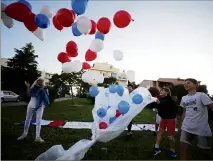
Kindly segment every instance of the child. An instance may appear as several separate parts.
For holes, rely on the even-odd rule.
[[[45,141],[40,137],[41,121],[43,114],[43,113],[45,106],[49,105],[49,101],[47,88],[44,85],[44,80],[40,78],[33,83],[33,84],[30,89],[31,100],[30,101],[27,108],[27,113],[24,128],[24,133],[17,139],[20,140],[21,140],[27,137],[28,131],[33,114],[36,112],[36,137],[35,141],[41,143]],[[27,83],[24,84],[29,88],[29,84]],[[29,89],[28,90],[29,92]]]
[[[131,127],[132,129],[132,121],[131,121],[127,128],[128,130],[127,136],[132,136]],[[133,90],[134,89],[132,84],[128,84],[128,90],[130,94]]]
[[[159,131],[157,135],[157,138],[156,143],[153,150],[153,155],[156,155],[160,153],[161,151],[159,147],[162,137],[167,127],[168,136],[169,134],[170,143],[170,147],[169,156],[174,158],[177,156],[175,152],[175,141],[174,137],[176,125],[176,121],[177,107],[174,102],[171,96],[171,93],[169,88],[162,88],[160,92],[160,97],[162,97],[158,100],[157,101],[158,106],[156,106],[158,110],[158,113],[161,118]]]
[[[191,145],[191,141],[195,138],[197,138],[197,146],[202,149],[205,151],[203,152],[209,152],[210,157],[212,157],[210,150],[211,149],[210,145],[211,143],[209,139],[210,139],[212,135],[211,130],[208,123],[208,109],[205,107],[207,106],[211,108],[212,111],[213,109],[213,101],[204,93],[200,92],[196,92],[197,86],[198,88],[198,84],[197,80],[190,78],[189,78],[185,80],[185,84],[184,87],[188,94],[182,98],[180,106],[182,106],[184,110],[182,117],[182,121],[180,143],[181,141],[180,148],[180,156],[181,160],[185,160],[189,159],[187,157],[188,145]]]

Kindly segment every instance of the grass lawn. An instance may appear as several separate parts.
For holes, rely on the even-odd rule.
[[[2,145],[1,158],[3,160],[34,160],[39,154],[44,152],[52,146],[60,143],[66,149],[67,149],[81,139],[90,139],[92,131],[88,130],[63,129],[48,127],[42,127],[41,134],[42,138],[46,141],[42,144],[34,143],[35,131],[35,126],[30,127],[28,138],[22,141],[15,140],[23,133],[23,126],[14,124],[25,120],[26,106],[21,106],[19,107],[9,107],[1,108],[1,141]],[[146,131],[133,132],[134,135],[132,139],[127,139],[125,133],[125,132],[117,138],[107,143],[97,143],[92,147],[89,150],[84,159],[85,160],[152,160],[153,158],[151,154],[152,148],[155,142],[156,137],[154,136],[152,132]],[[57,102],[46,108],[44,114],[43,119],[48,120],[56,120],[79,121],[93,121],[92,114],[91,112],[93,107],[87,99],[75,99],[75,105],[73,105],[71,100],[61,102]],[[151,110],[145,108],[139,115],[134,118],[134,123],[155,123],[155,113]],[[156,159],[163,160],[168,160],[167,152],[169,145],[169,140],[165,137],[162,142],[161,147],[163,151]],[[199,159],[207,159],[195,145],[190,148],[190,159],[198,160]],[[176,135],[176,140],[177,153],[179,150],[179,137]],[[107,148],[108,150],[103,150],[103,148]],[[178,155],[177,159],[179,159]]]

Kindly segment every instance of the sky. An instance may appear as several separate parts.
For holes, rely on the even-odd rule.
[[[143,79],[154,80],[161,78],[180,78],[184,79],[189,77],[195,78],[201,82],[201,84],[206,84],[211,95],[213,95],[213,79],[212,75],[213,51],[213,1],[89,1],[85,16],[95,21],[102,17],[108,17],[111,21],[115,13],[119,10],[125,10],[129,12],[134,20],[128,27],[122,29],[116,28],[113,24],[110,31],[105,37],[104,44],[104,48],[98,55],[97,59],[89,64],[100,62],[107,62],[122,70],[131,70],[135,71],[136,79],[136,83],[140,83]],[[36,53],[39,57],[37,60],[39,64],[39,68],[44,69],[48,72],[57,73],[61,72],[61,63],[58,62],[57,57],[58,53],[65,51],[66,42],[73,40],[78,44],[79,51],[79,55],[76,59],[84,61],[85,53],[89,47],[91,42],[94,38],[94,35],[85,35],[78,37],[73,37],[71,28],[67,28],[60,32],[55,29],[52,23],[49,28],[45,29],[45,40],[41,41],[28,31],[22,23],[16,21],[11,29],[6,28],[2,23],[1,37],[1,56],[4,58],[10,58],[15,55],[14,48],[22,48],[27,42],[32,42],[35,48]],[[41,5],[48,5],[55,14],[61,8],[67,8],[71,9],[71,1],[55,1],[34,1],[30,1],[32,7],[32,11],[38,15]],[[124,55],[124,59],[118,62],[113,59],[113,50],[121,50]],[[7,5],[14,1],[3,1]]]

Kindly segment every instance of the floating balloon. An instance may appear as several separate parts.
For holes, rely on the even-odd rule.
[[[62,69],[63,73],[71,73],[72,71],[71,62],[66,62],[62,64]]]
[[[43,41],[44,41],[44,33],[42,29],[41,28],[37,28],[33,33],[36,37]]]
[[[109,124],[111,124],[118,118],[116,117],[111,117],[109,120]]]
[[[86,83],[90,83],[92,80],[92,73],[89,71],[85,72],[82,74],[82,81],[84,81]]]
[[[73,41],[69,41],[66,46],[66,50],[67,54],[71,57],[76,57],[78,54],[78,48],[77,44]]]
[[[36,16],[33,12],[24,22],[25,27],[30,31],[32,32],[36,31],[38,27],[35,22],[35,18]]]
[[[105,35],[103,34],[98,31],[97,31],[95,35],[95,39],[99,39],[103,41],[104,41]]]
[[[72,8],[77,15],[81,15],[84,14],[87,7],[88,0],[72,0],[71,7],[72,5]]]
[[[83,34],[78,30],[77,25],[77,23],[75,22],[72,26],[72,32],[74,36],[81,36]]]
[[[83,34],[88,34],[90,32],[92,25],[91,19],[90,21],[87,17],[83,16],[80,16],[82,17],[78,18],[77,23],[77,27],[79,31]]]
[[[143,101],[143,97],[139,94],[135,94],[132,98],[133,103],[136,104],[141,104]]]
[[[109,19],[105,17],[103,17],[99,19],[97,23],[97,27],[98,31],[104,34],[106,34],[110,31],[111,25],[111,23]]]
[[[56,15],[57,19],[57,20],[61,26],[66,27],[71,27],[74,22],[74,18],[72,13],[69,9],[63,8],[61,9],[59,9]]]
[[[53,22],[54,27],[58,30],[61,31],[63,28],[64,27],[60,25],[58,21],[56,16],[54,16],[52,20]]]
[[[53,13],[49,7],[50,6],[44,5],[42,5],[40,9],[40,13],[45,15],[49,18],[52,18],[53,14]]]
[[[124,93],[124,88],[122,86],[118,85],[117,88],[117,94],[122,97]]]
[[[3,22],[4,25],[9,28],[9,29],[13,27],[14,24],[12,18],[8,17],[4,12],[1,12],[1,18]]]
[[[103,50],[104,46],[104,44],[102,40],[98,39],[94,39],[91,43],[90,48],[90,50],[96,52],[101,52],[99,51]]]
[[[125,101],[121,101],[118,105],[119,112],[122,114],[125,114],[129,111],[130,107],[129,103]]]
[[[76,73],[80,72],[82,69],[82,62],[80,60],[76,60],[73,62],[72,63],[73,72]]]
[[[98,117],[102,118],[106,116],[107,112],[104,108],[99,108],[97,111],[97,113]]]
[[[96,26],[97,26],[95,22],[96,21],[91,20],[91,22],[92,26],[90,31],[89,34],[91,35],[95,34],[96,30]]]
[[[127,11],[121,10],[117,12],[116,12],[113,18],[113,21],[116,27],[117,26],[119,28],[124,28],[128,26],[132,20],[131,16]]]
[[[114,50],[113,55],[114,59],[117,61],[121,61],[123,58],[123,53],[119,50]]]
[[[43,14],[37,14],[35,17],[35,24],[39,27],[43,29],[49,28],[48,27],[50,24],[49,18],[45,15]]]
[[[96,97],[98,95],[99,91],[97,87],[98,86],[94,86],[94,85],[90,87],[89,92],[91,97]]]
[[[99,125],[99,129],[106,129],[108,126],[106,122],[101,122]]]
[[[97,53],[90,50],[87,50],[86,54],[85,55],[85,60],[88,61],[92,61],[96,59],[97,57]]]
[[[112,83],[109,87],[109,92],[112,93],[116,93],[117,91],[117,86],[113,84]]]
[[[126,73],[127,78],[130,82],[134,82],[135,78],[135,72],[131,70],[128,70]]]
[[[96,79],[97,83],[103,83],[104,81],[104,76],[101,74],[96,74],[95,77],[95,81]]]
[[[32,10],[32,6],[31,5],[28,1],[24,0],[19,0],[18,2],[23,4],[29,8],[31,10]]]
[[[57,59],[58,57],[59,62],[63,63],[68,62],[70,62],[70,58],[69,57],[65,52],[61,52],[60,54],[59,52]]]
[[[119,110],[116,110],[116,117],[119,117],[121,114]]]
[[[76,13],[72,10],[69,11],[72,13],[74,20],[76,19]]]
[[[82,65],[84,70],[85,69],[86,70],[91,68],[90,64],[89,64],[86,62],[85,61]]]

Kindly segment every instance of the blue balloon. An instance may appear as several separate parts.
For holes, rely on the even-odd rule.
[[[97,111],[97,115],[101,118],[105,117],[107,113],[107,111],[103,108],[99,108]]]
[[[88,1],[89,0],[72,0],[71,6],[74,11],[77,15],[81,15],[85,13],[87,7]]]
[[[93,86],[90,87],[89,92],[90,96],[92,97],[96,97],[99,93],[99,91],[97,87],[93,85]]]
[[[95,39],[99,39],[104,41],[105,35],[101,33],[98,31],[97,31],[95,35]]]
[[[143,97],[139,94],[135,94],[132,98],[133,103],[136,104],[141,104],[143,101]]]
[[[31,5],[28,1],[24,0],[19,0],[18,3],[21,3],[25,5],[31,10],[32,10],[32,6]]]
[[[77,23],[75,22],[72,26],[72,32],[74,36],[81,36],[83,34],[78,30],[77,25]]]
[[[124,88],[123,87],[119,85],[118,87],[117,85],[117,93],[119,96],[123,96],[124,92]]]
[[[109,120],[109,124],[111,124],[117,119],[116,115],[115,117],[111,117]]]
[[[125,114],[129,111],[130,107],[129,103],[125,101],[121,101],[118,105],[118,109],[121,114]]]
[[[48,17],[46,15],[42,14],[37,14],[35,17],[35,22],[38,27],[44,29],[48,28],[49,24],[50,26],[50,21]]]
[[[112,93],[116,93],[117,91],[117,86],[113,84],[109,86],[109,92]]]

